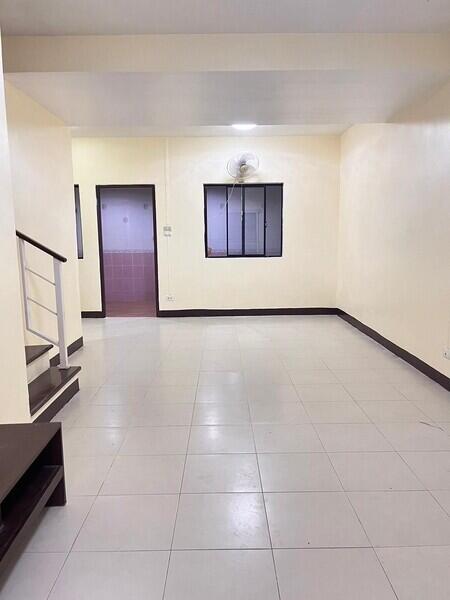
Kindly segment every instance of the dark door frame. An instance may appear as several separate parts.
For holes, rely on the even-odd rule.
[[[157,222],[156,209],[156,196],[154,184],[108,184],[106,185],[96,185],[97,211],[98,241],[100,273],[101,295],[102,308],[99,317],[106,317],[105,287],[104,272],[102,227],[101,208],[101,191],[105,189],[151,189],[153,192],[153,205],[152,209],[153,217],[154,247],[154,267],[155,285],[156,307],[156,317],[160,316],[159,301],[159,287],[158,264]]]

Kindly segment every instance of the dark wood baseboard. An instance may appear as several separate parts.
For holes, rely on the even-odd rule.
[[[415,368],[428,377],[446,389],[450,391],[450,378],[446,376],[420,359],[383,336],[375,330],[366,325],[354,317],[343,311],[337,308],[337,315],[363,333],[368,336]]]
[[[156,313],[158,317],[199,317],[232,316],[260,316],[283,315],[337,315],[337,309],[326,307],[309,307],[307,308],[278,308],[244,309],[192,309],[170,310],[160,310]]]
[[[69,356],[71,355],[78,350],[84,345],[83,337],[82,336],[76,340],[68,346],[67,350]],[[58,366],[60,362],[60,358],[58,353],[50,359],[50,366]]]
[[[34,423],[41,422],[50,422],[53,417],[62,409],[79,390],[79,382],[78,378],[73,381],[53,403],[35,419]]]
[[[100,310],[101,311],[82,311],[81,313],[81,317],[84,318],[105,318],[106,315],[104,311]]]

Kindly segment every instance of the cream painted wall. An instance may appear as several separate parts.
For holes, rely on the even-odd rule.
[[[332,136],[317,137],[225,138],[104,138],[100,139],[78,138],[73,140],[74,179],[80,186],[85,258],[80,264],[80,282],[82,309],[86,311],[101,310],[95,184],[153,183],[156,187],[160,300],[160,309],[303,307],[335,306],[337,235],[339,180],[339,138]],[[284,183],[284,207],[283,256],[278,258],[205,259],[204,251],[203,183],[230,182],[226,169],[227,160],[235,153],[243,150],[255,151],[260,159],[260,171],[255,181]],[[166,224],[173,226],[172,238],[164,238],[161,228]],[[175,302],[167,301],[167,295],[174,296]]]
[[[449,377],[450,362],[443,357],[444,349],[450,345],[450,105],[444,101],[449,96],[442,89],[438,94],[443,101],[428,99],[425,105],[407,111],[407,123],[364,125],[354,126],[343,135],[342,143],[338,294],[338,306]]]
[[[7,83],[6,89],[7,118],[10,147],[13,193],[16,228],[68,258],[68,262],[63,265],[63,275],[67,337],[69,344],[82,335],[81,326],[77,255],[76,251],[74,197],[72,168],[71,139],[68,128],[63,123],[26,95]],[[41,331],[56,337],[56,318],[36,306],[33,310],[33,321]],[[54,291],[49,285],[30,276],[32,296],[54,307]],[[52,259],[27,246],[30,263],[49,276],[53,276]],[[40,343],[34,336],[27,336],[29,342]]]
[[[21,306],[13,205],[11,183],[10,162],[7,131],[1,53],[1,42],[0,44],[0,199],[0,254],[2,281],[0,287],[0,330],[2,334],[2,343],[0,347],[0,423],[25,422],[30,420],[26,374]]]

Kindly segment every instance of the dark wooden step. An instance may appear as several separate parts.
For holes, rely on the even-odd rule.
[[[49,344],[47,345],[29,345],[25,346],[26,364],[27,366],[53,348],[53,345]]]
[[[28,385],[30,408],[31,415],[34,415],[37,411],[57,394],[66,384],[70,382],[81,369],[79,366],[73,366],[68,369],[60,369],[57,367],[51,367],[45,371]]]

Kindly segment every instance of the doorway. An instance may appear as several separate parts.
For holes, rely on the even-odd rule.
[[[157,317],[158,309],[157,252],[155,193],[154,185],[101,185],[97,188],[97,206],[102,304],[102,313],[108,317]]]

